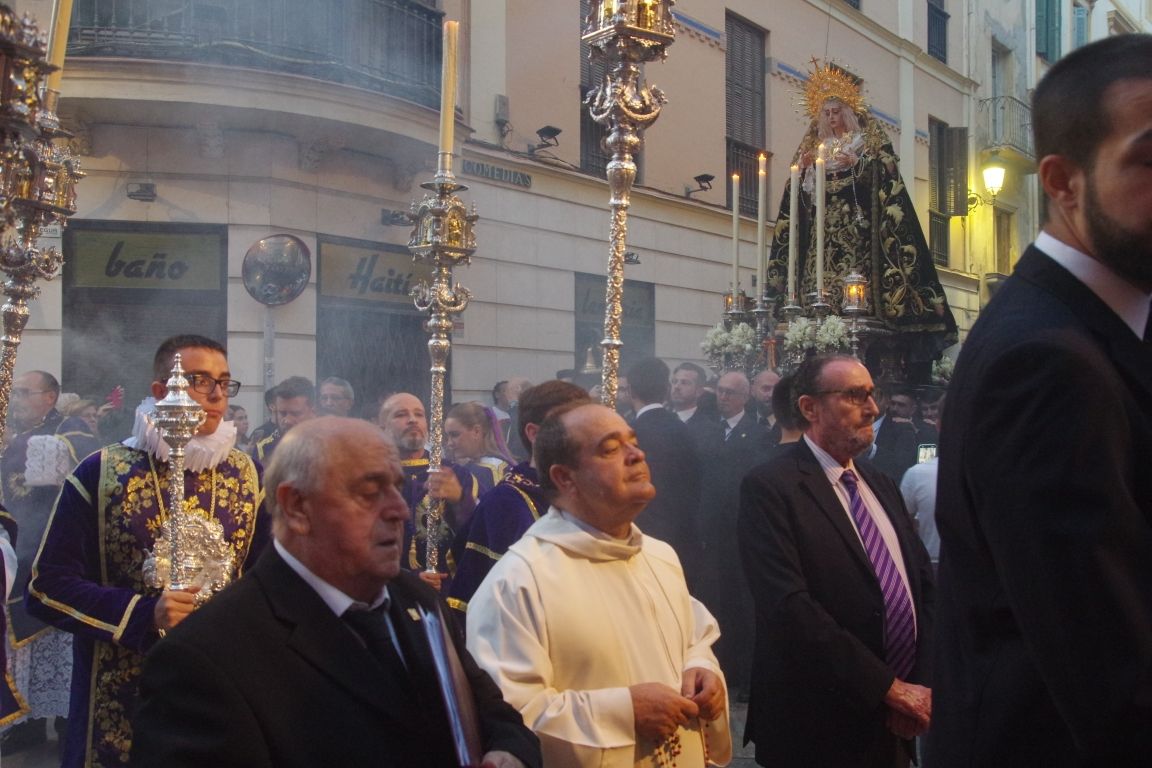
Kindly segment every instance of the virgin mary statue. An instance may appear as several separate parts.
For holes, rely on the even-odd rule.
[[[793,163],[799,167],[801,191],[795,227],[790,220],[791,181],[786,186],[771,246],[767,277],[767,291],[785,299],[788,271],[789,241],[793,231],[798,241],[797,298],[803,304],[816,289],[815,185],[816,159],[821,150],[825,161],[825,231],[824,282],[825,299],[834,309],[842,305],[844,278],[856,271],[865,277],[870,290],[869,309],[875,324],[897,334],[906,379],[913,380],[926,376],[932,362],[957,339],[957,329],[921,227],[898,168],[898,159],[882,126],[868,112],[857,84],[843,70],[824,64],[810,73],[801,101],[811,123],[796,152]]]

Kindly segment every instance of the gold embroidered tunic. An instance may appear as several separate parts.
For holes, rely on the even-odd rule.
[[[62,766],[110,766],[126,764],[131,744],[130,722],[143,655],[158,638],[153,615],[160,591],[145,587],[142,568],[146,550],[152,548],[167,514],[168,465],[143,451],[120,444],[108,446],[81,463],[66,482],[54,510],[33,569],[29,592],[29,610],[44,620],[76,634],[69,735]],[[262,500],[260,472],[250,457],[234,448],[214,468],[185,473],[185,498],[189,513],[219,519],[237,565],[233,578],[239,577],[246,562],[253,562],[268,537],[268,523],[258,511]]]

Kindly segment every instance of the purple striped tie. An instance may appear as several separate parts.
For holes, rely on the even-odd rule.
[[[881,535],[858,490],[858,479],[851,470],[846,470],[839,476],[849,495],[849,508],[882,590],[885,606],[886,661],[899,679],[905,679],[915,661],[916,634],[913,610],[908,592],[901,575]]]

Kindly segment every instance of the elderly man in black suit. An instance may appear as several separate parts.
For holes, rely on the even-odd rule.
[[[403,476],[395,447],[378,427],[359,420],[325,417],[300,424],[284,436],[265,475],[276,541],[250,573],[191,616],[154,647],[145,661],[132,755],[133,766],[216,768],[414,765],[451,768],[470,763],[460,757],[446,701],[463,702],[459,711],[477,713],[480,744],[471,747],[489,768],[540,766],[539,743],[487,674],[474,665],[438,596],[414,575],[400,570],[403,525],[408,513],[401,491]],[[437,680],[434,652],[459,669],[454,697]]]
[[[759,423],[755,409],[747,409],[752,394],[748,377],[742,371],[728,371],[719,378],[716,389],[719,418],[712,422],[718,426],[714,440],[704,448],[705,476],[700,537],[710,572],[703,585],[706,603],[711,607],[720,623],[722,634],[715,646],[716,654],[726,672],[734,698],[746,701],[752,659],[748,651],[752,643],[754,626],[752,600],[741,572],[737,544],[736,522],[739,503],[738,492],[740,482],[747,472],[766,458],[766,428]]]
[[[643,532],[670,544],[679,556],[690,587],[694,587],[701,567],[696,522],[700,499],[701,466],[696,445],[689,427],[663,405],[669,394],[669,367],[658,358],[646,358],[635,363],[628,370],[631,404],[636,415],[633,424],[639,445],[646,455],[656,496],[635,521]]]
[[[1152,407],[1152,347],[1148,321],[1152,282],[1152,36],[1135,34],[1109,38],[1075,50],[1053,66],[1035,90],[1032,113],[1039,178],[1047,198],[1047,219],[1040,234],[969,333],[949,389],[940,449],[937,518],[941,539],[937,714],[929,743],[933,766],[1007,765],[1066,766],[1149,764],[1152,759]]]
[[[878,413],[870,373],[854,357],[812,357],[798,368],[793,385],[799,411],[807,422],[804,438],[786,453],[754,469],[743,481],[738,525],[740,549],[757,614],[751,697],[744,740],[755,742],[757,763],[766,766],[853,766],[857,768],[888,768],[907,764],[913,751],[910,739],[926,731],[931,719],[930,660],[932,589],[930,563],[895,484],[875,467],[854,459],[873,439],[872,422]]]

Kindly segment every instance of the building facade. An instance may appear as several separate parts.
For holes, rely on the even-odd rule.
[[[402,217],[434,172],[443,17],[462,21],[456,170],[479,214],[477,253],[456,278],[474,294],[454,336],[451,385],[455,399],[484,398],[495,381],[517,374],[538,382],[585,363],[588,347],[598,353],[609,223],[601,128],[590,121],[581,99],[599,75],[579,41],[587,0],[74,0],[60,111],[88,177],[79,186],[79,212],[62,236],[67,267],[35,304],[17,369],[42,368],[63,374],[64,388],[97,393],[117,383],[140,395],[154,341],[179,329],[227,337],[234,376],[246,384],[236,401],[259,414],[264,383],[291,375],[347,377],[365,403],[388,391],[428,387],[422,319],[405,295],[422,274],[405,252],[409,229]],[[740,279],[749,290],[756,257],[755,153],[769,154],[767,211],[774,218],[806,120],[795,103],[813,58],[829,59],[861,79],[868,102],[892,140],[962,333],[1035,232],[1039,213],[1026,102],[1047,53],[1038,49],[1044,0],[1005,3],[988,0],[679,0],[675,6],[677,38],[665,62],[647,65],[646,76],[669,96],[660,118],[647,134],[630,213],[625,298],[624,361],[653,353],[672,362],[701,359],[700,340],[721,315],[732,272],[730,172],[743,170]],[[266,308],[245,288],[245,254],[272,235],[293,235],[311,252],[312,271],[304,292],[290,303]],[[1095,31],[1115,16],[1146,24],[1146,2],[1096,2],[1085,28]],[[981,170],[991,163],[1006,167],[1004,186],[994,198],[983,185]],[[51,19],[51,0],[29,0],[16,7]],[[1051,7],[1068,20],[1081,0],[1062,0]],[[1052,38],[1067,49],[1074,25],[1064,24]],[[696,191],[704,174],[715,177],[711,189]]]

